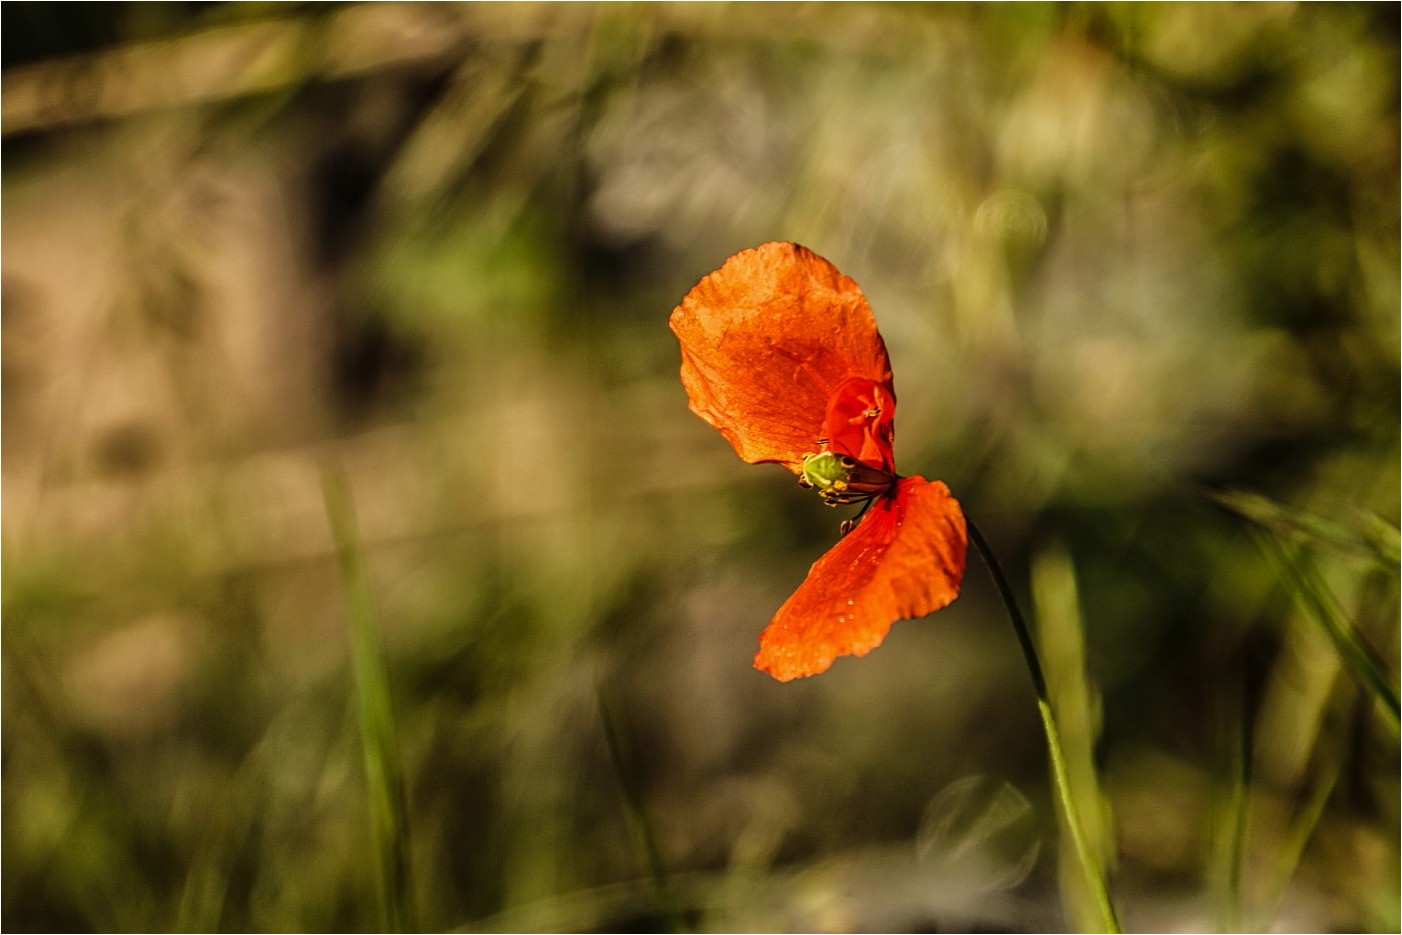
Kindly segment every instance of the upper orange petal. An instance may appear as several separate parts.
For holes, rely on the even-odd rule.
[[[762,634],[754,665],[782,681],[822,673],[841,655],[864,655],[881,643],[895,620],[920,617],[944,607],[957,597],[965,563],[966,527],[962,511],[943,483],[917,476],[901,478],[893,495],[874,502],[859,524],[813,564],[805,581],[780,609]]]
[[[737,253],[693,288],[671,314],[670,326],[682,345],[681,376],[692,410],[720,431],[746,462],[775,461],[799,473],[803,454],[817,450],[824,433],[829,402],[846,379],[858,376],[890,388],[890,363],[869,305],[858,286],[824,259],[798,244],[775,242]]]

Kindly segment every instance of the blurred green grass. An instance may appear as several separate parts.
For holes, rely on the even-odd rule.
[[[428,929],[651,930],[662,924],[597,708],[601,686],[621,713],[630,770],[686,923],[708,930],[1056,930],[1084,918],[1057,885],[1057,828],[1033,698],[992,586],[972,567],[961,600],[929,621],[897,624],[882,649],[812,680],[781,686],[748,668],[757,632],[835,535],[837,518],[775,469],[747,468],[687,409],[665,316],[689,287],[734,251],[774,238],[804,242],[863,285],[891,350],[898,385],[901,470],[944,479],[990,537],[1015,580],[1063,625],[1048,631],[1085,709],[1076,755],[1105,798],[1116,902],[1129,929],[1207,929],[1227,919],[1285,930],[1396,930],[1398,917],[1398,741],[1254,539],[1258,526],[1311,553],[1322,583],[1397,686],[1399,476],[1398,16],[1394,5],[270,5],[232,4],[5,5],[3,15],[3,860],[0,924],[12,930],[373,930],[381,928],[344,592],[321,495],[319,463],[344,464],[378,616],[403,771],[418,921]],[[988,795],[1031,805],[1029,815],[955,842],[935,833]],[[1215,507],[1205,495],[1228,489],[1251,497],[1252,520]]]

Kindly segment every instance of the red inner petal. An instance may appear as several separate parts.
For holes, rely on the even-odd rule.
[[[829,400],[824,424],[829,449],[840,454],[847,454],[870,466],[894,473],[893,437],[894,433],[895,397],[889,381],[879,382],[864,377],[854,376],[842,381]]]

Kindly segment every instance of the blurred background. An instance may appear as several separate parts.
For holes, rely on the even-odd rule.
[[[900,395],[899,468],[946,481],[998,551],[1039,634],[1091,839],[1127,927],[1160,930],[1399,930],[1397,725],[1320,625],[1320,594],[1395,687],[1398,651],[1399,373],[1399,22],[1396,4],[969,5],[9,3],[3,7],[3,914],[8,931],[373,930],[384,927],[374,786],[367,781],[347,590],[323,499],[324,477],[345,477],[373,615],[394,735],[388,765],[405,805],[381,828],[404,846],[403,923],[432,930],[1042,931],[1094,926],[1097,918],[1064,847],[1032,686],[990,578],[972,555],[961,599],[819,677],[782,685],[749,667],[759,630],[836,536],[839,519],[777,466],[749,467],[687,408],[667,315],[688,289],[732,253],[771,239],[803,242],[862,284],[888,342]]]

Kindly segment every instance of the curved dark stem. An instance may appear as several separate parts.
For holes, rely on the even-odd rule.
[[[1047,699],[1049,695],[1047,683],[1028,627],[1021,613],[1010,585],[999,562],[978,528],[966,515],[966,523],[969,534],[992,577],[1010,617],[1033,683],[1034,689],[1039,700]]]

